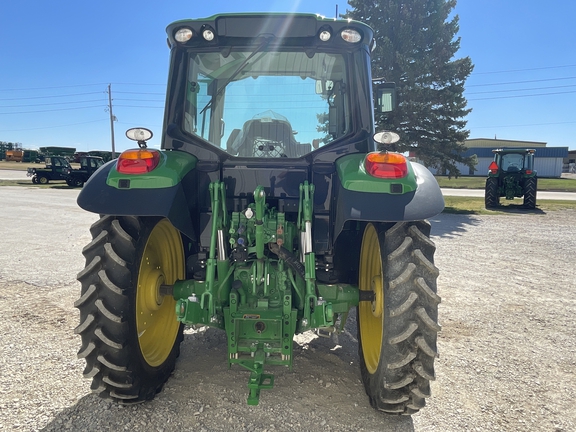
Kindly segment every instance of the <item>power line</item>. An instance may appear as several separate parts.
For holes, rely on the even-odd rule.
[[[22,111],[14,112],[1,112],[0,115],[17,114],[23,114],[36,113],[49,112],[60,111],[75,110],[82,109],[95,108],[102,107],[102,105],[95,105],[91,106],[77,107],[66,108],[47,110]]]
[[[119,124],[128,125],[132,127],[133,127],[134,124],[141,124],[138,122],[128,122],[118,121],[115,123]],[[147,124],[146,127],[151,128],[162,128],[162,125],[160,124]]]
[[[467,92],[468,95],[477,94],[503,93],[509,92],[528,91],[541,90],[550,89],[565,88],[569,88],[576,87],[576,85],[567,85],[563,86],[551,86],[547,87],[527,88],[518,89],[502,90],[489,91],[481,92]]]
[[[149,84],[143,83],[142,84],[136,83],[113,83],[111,84],[118,85],[124,85],[143,86],[160,86],[164,87],[167,85],[165,84],[153,84],[147,83]]]
[[[39,90],[55,89],[64,88],[86,87],[95,86],[102,86],[107,84],[105,83],[99,83],[97,84],[80,84],[76,85],[56,86],[43,87],[31,88],[24,88],[4,89],[0,89],[0,91],[18,91]]]
[[[6,101],[25,100],[42,99],[53,98],[70,97],[83,95],[100,94],[103,92],[88,92],[86,93],[81,93],[69,94],[61,95],[39,96],[30,97],[12,98],[8,98],[0,99],[0,101]]]
[[[115,93],[127,94],[131,94],[148,95],[165,95],[165,93],[159,93],[141,92],[133,92],[119,91],[115,91]]]
[[[119,104],[121,105],[116,104],[115,107],[132,108],[148,108],[159,109],[163,109],[166,107],[162,106],[157,106],[159,107],[153,106],[147,106],[129,105],[125,105]]]
[[[514,95],[497,97],[479,98],[468,99],[468,101],[490,100],[501,99],[521,98],[528,97],[542,96],[555,95],[568,94],[572,93],[576,93],[576,89],[575,91],[560,92],[544,93],[525,95]]]
[[[29,128],[23,129],[1,130],[0,129],[0,133],[9,132],[15,132],[26,131],[35,130],[52,129],[56,128],[73,126],[91,123],[106,121],[108,119],[100,119],[98,120],[94,120],[76,123],[61,125],[51,126],[45,127]]]
[[[498,74],[501,73],[511,73],[528,71],[543,70],[555,69],[566,68],[576,67],[576,65],[562,65],[560,66],[552,66],[544,67],[530,68],[522,69],[506,70],[500,71],[478,72],[472,72],[471,76],[472,75]]]
[[[518,125],[486,126],[470,127],[470,129],[475,129],[494,128],[507,128],[520,127],[541,126],[557,125],[572,124],[576,124],[576,121],[572,121],[570,122],[558,122],[548,123],[530,124]]]
[[[468,85],[465,87],[474,87],[491,86],[506,85],[517,84],[530,83],[539,82],[556,81],[563,80],[576,79],[576,75],[575,77],[550,78],[550,79],[529,80],[521,81],[517,81],[498,83],[478,84],[474,84]]]
[[[124,98],[114,98],[115,101],[128,101],[147,102],[158,102],[163,103],[164,101],[165,100],[153,99],[142,99]]]
[[[71,104],[80,103],[99,102],[103,102],[99,99],[94,99],[90,100],[75,101],[65,102],[58,102],[50,103],[38,104],[16,105],[0,105],[0,108],[15,108],[32,107],[43,106],[60,105]]]

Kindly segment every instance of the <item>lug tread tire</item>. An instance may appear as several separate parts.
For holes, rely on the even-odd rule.
[[[179,327],[175,343],[167,359],[157,367],[152,367],[146,363],[140,350],[136,329],[135,306],[135,285],[145,242],[159,218],[148,218],[103,216],[89,228],[93,239],[83,250],[87,265],[77,276],[82,285],[82,292],[75,305],[80,311],[80,323],[75,331],[83,339],[77,356],[86,360],[84,376],[93,379],[91,389],[100,396],[124,404],[131,404],[153,399],[173,372],[183,338],[183,325]]]
[[[485,208],[494,208],[499,206],[500,199],[498,189],[498,177],[489,177],[486,179],[485,192]]]
[[[528,209],[536,209],[537,181],[537,177],[532,177],[527,179],[526,179],[524,187],[524,195],[523,206]]]
[[[391,224],[374,224],[378,235],[382,257],[384,281],[384,322],[382,347],[378,366],[373,375],[369,372],[364,361],[360,328],[361,321],[359,316],[359,349],[362,379],[371,404],[375,408],[386,413],[396,415],[410,415],[418,412],[425,404],[425,399],[430,396],[430,381],[435,379],[434,370],[434,359],[438,357],[437,344],[437,334],[440,329],[438,322],[438,305],[441,300],[436,291],[436,281],[439,272],[434,263],[435,244],[430,240],[430,224],[426,221],[416,221]]]

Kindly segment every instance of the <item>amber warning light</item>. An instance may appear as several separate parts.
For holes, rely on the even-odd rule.
[[[407,176],[408,172],[407,161],[404,156],[398,153],[378,152],[372,152],[367,155],[365,161],[365,166],[366,172],[374,177],[390,179],[398,179]]]
[[[158,166],[160,158],[160,154],[157,150],[141,149],[132,149],[123,152],[118,159],[117,168],[118,172],[124,174],[142,174],[150,172]]]

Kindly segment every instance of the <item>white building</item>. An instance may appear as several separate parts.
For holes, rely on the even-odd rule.
[[[478,158],[478,162],[473,171],[463,164],[456,164],[462,175],[486,176],[488,172],[488,167],[494,158],[493,149],[502,148],[531,148],[535,149],[534,168],[537,173],[538,177],[561,177],[563,165],[563,160],[568,157],[568,147],[546,147],[546,142],[538,142],[505,140],[480,138],[467,140],[464,145],[469,149],[462,155],[466,157],[474,155]],[[429,169],[435,174],[437,174],[436,169]]]

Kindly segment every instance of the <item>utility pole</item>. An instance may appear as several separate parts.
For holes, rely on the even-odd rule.
[[[109,107],[110,120],[111,134],[112,158],[112,159],[116,159],[115,150],[114,129],[114,122],[115,118],[113,114],[112,107],[111,88],[111,84],[108,85]]]

